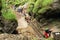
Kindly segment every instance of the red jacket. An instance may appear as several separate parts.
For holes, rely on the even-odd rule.
[[[44,32],[45,39],[46,38],[50,37],[49,36],[49,33]]]

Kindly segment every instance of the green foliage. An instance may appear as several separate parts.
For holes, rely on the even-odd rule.
[[[27,8],[27,12],[32,12],[33,8],[33,5],[29,5],[28,10]]]
[[[30,12],[34,13],[34,16],[35,14],[37,19],[39,15],[40,18],[40,14],[43,14],[45,12],[49,9],[50,9],[50,5],[53,4],[54,0],[30,0],[26,2],[29,3],[29,8],[27,10],[28,14]],[[33,5],[32,6],[32,4],[33,4]]]
[[[49,7],[53,2],[55,0],[47,0],[49,1],[45,0],[9,0],[5,1],[7,0],[2,0],[2,6],[4,10],[5,8],[5,10],[9,8],[10,10],[10,5],[14,5],[18,4],[23,5],[26,3],[30,4],[29,5],[27,11],[28,13],[31,12],[38,15],[38,14],[43,13],[48,9],[49,9]],[[10,13],[8,14],[12,13],[9,9],[10,12],[4,12],[2,13],[7,13],[5,14]],[[4,17],[6,18],[5,15]],[[3,10],[2,9],[2,11],[3,11]]]
[[[37,0],[28,0],[27,2],[31,4],[32,2],[34,4],[36,1]]]
[[[33,13],[37,13],[38,9],[39,8],[42,1],[43,0],[38,0],[34,3],[34,7],[32,11]]]
[[[11,9],[4,10],[4,8],[2,11],[2,15],[5,19],[10,20],[11,20],[15,19],[15,15],[13,13]]]
[[[15,4],[19,4],[20,2],[20,0],[15,0],[14,3]]]
[[[2,4],[2,8],[6,8],[7,6],[6,1],[5,0],[1,0]]]
[[[30,11],[31,13],[34,7],[34,4],[36,0],[30,0],[26,3],[30,4],[27,6],[29,6],[27,10],[28,14]]]
[[[41,6],[42,0],[37,0],[34,5],[34,7],[39,8],[37,7]]]
[[[19,4],[23,5],[24,4],[28,1],[26,0],[9,0],[5,1],[7,0],[2,0],[3,7],[10,5],[14,5]]]
[[[48,0],[43,0],[42,5],[43,6],[48,6],[53,3],[54,0],[50,0],[46,1]]]
[[[24,0],[20,2],[22,3],[20,4],[24,5],[28,0]]]
[[[15,15],[13,13],[12,9],[10,8],[10,4],[11,5],[13,4],[8,3],[12,1],[13,2],[12,0],[9,1],[9,0],[8,1],[4,0],[0,1],[2,2],[2,8],[1,12],[2,10],[2,15],[5,19],[10,20],[16,19]]]
[[[49,7],[44,7],[40,9],[39,8],[38,13],[42,13],[46,12],[47,9],[49,9]]]
[[[12,5],[21,4],[22,5],[26,3],[28,1],[26,0],[3,0],[1,1],[2,3],[2,8],[1,12],[2,10],[2,15],[5,19],[10,20],[16,19],[14,14],[13,13],[12,8],[11,10],[11,5],[14,6]]]
[[[41,13],[42,13],[46,11],[46,10],[50,8],[49,7],[53,2],[55,0],[47,0],[49,1],[45,0],[35,0],[31,1],[32,0],[28,1],[31,3],[29,4],[30,6],[32,2],[34,7],[33,8],[29,6],[28,10],[30,10],[28,12],[38,13],[36,14]],[[31,11],[31,9],[32,9],[32,10]]]

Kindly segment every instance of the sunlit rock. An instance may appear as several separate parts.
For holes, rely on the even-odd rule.
[[[22,28],[27,28],[28,26],[28,24],[26,20],[25,21],[25,17],[21,17],[18,21],[18,25],[17,29]]]

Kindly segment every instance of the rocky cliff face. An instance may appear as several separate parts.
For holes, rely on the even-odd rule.
[[[51,5],[52,9],[58,9],[56,8],[60,9],[60,0],[54,0],[53,4]]]

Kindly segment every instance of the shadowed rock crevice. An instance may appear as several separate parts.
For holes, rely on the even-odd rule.
[[[42,16],[47,19],[51,19],[49,18],[56,19],[60,19],[60,9],[55,9],[57,10],[49,10],[45,12]]]
[[[40,16],[42,17],[39,17],[38,21],[45,20],[47,21],[52,20],[50,22],[53,20],[60,20],[60,9],[52,10],[50,9],[48,10],[44,13]]]
[[[2,14],[0,17],[0,30],[4,33],[13,33],[14,29],[15,31],[18,25],[17,20],[16,19],[12,20],[7,20],[2,17]]]

